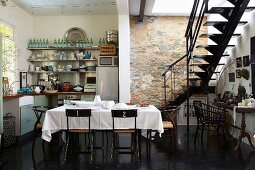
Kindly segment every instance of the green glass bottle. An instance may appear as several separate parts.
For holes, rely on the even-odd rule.
[[[62,40],[58,39],[57,48],[60,48],[61,46],[61,41]]]
[[[45,48],[46,46],[46,42],[44,38],[43,37],[42,43],[42,47]]]
[[[57,46],[57,40],[55,38],[54,43],[53,45],[55,49]]]
[[[93,41],[91,37],[89,44],[90,47],[94,46],[93,45]]]
[[[31,48],[32,44],[32,39],[30,38],[28,42],[28,48]]]
[[[101,46],[102,45],[102,41],[100,37],[98,44],[98,46]]]
[[[46,46],[44,47],[48,48],[49,46],[49,42],[47,38],[46,41]]]

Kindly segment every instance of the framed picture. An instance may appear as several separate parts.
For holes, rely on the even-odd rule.
[[[241,70],[240,69],[236,69],[236,78],[241,78]]]
[[[235,82],[235,73],[229,73],[229,82]]]
[[[242,67],[242,57],[238,57],[237,59],[236,57],[236,67],[238,68]]]
[[[249,57],[249,55],[245,56],[243,56],[243,67],[249,66],[250,62]]]
[[[206,97],[200,96],[202,97],[190,97],[189,102],[189,116],[191,119],[195,119],[196,118],[193,105],[193,102],[199,103],[203,103],[207,104],[207,97]],[[184,102],[184,115],[183,113],[185,120],[187,117],[187,102]]]

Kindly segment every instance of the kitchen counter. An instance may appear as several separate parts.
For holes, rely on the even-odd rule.
[[[51,96],[55,96],[64,94],[69,95],[94,95],[97,93],[93,92],[57,92],[55,93],[37,93],[21,94],[15,94],[7,95],[3,96],[3,98],[4,100],[13,99],[25,96],[37,96],[44,95]]]

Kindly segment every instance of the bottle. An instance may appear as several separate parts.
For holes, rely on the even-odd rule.
[[[32,39],[29,39],[28,44],[28,48],[32,48]]]
[[[45,47],[48,48],[49,46],[49,42],[47,38],[46,40],[45,44],[46,42]]]
[[[43,37],[42,43],[42,47],[45,48],[46,46],[46,42],[44,38]]]
[[[61,47],[61,41],[62,40],[58,39],[57,48]]]
[[[64,46],[64,41],[65,40],[61,39],[60,46],[60,48],[63,48]]]
[[[79,42],[80,41],[76,40],[76,46],[74,47],[79,48]]]
[[[101,46],[102,45],[102,41],[100,37],[99,42],[99,46]]]
[[[68,48],[72,46],[71,45],[70,40],[67,40],[67,46]]]
[[[43,47],[41,38],[40,37],[38,44],[38,48],[42,48]]]
[[[55,38],[53,46],[55,49],[57,46],[57,40]]]
[[[245,102],[244,98],[242,98],[242,106],[245,106],[246,105]]]
[[[94,46],[93,45],[93,41],[91,37],[89,44],[90,47]]]
[[[95,95],[94,101],[95,105],[96,106],[100,107],[101,105],[101,100],[100,95]]]
[[[105,45],[105,39],[103,37],[102,45]]]
[[[83,48],[87,47],[86,40],[84,40],[83,43]]]
[[[37,38],[34,45],[36,47],[34,48],[39,48],[39,40]]]

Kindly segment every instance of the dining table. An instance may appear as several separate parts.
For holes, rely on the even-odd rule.
[[[60,131],[60,143],[65,143],[65,131],[67,128],[67,119],[65,111],[67,109],[84,109],[84,107],[81,107],[74,104],[65,104],[65,105],[54,108],[46,111],[42,129],[42,134],[41,138],[46,141],[50,142],[52,138],[52,134]],[[141,131],[149,129],[151,130],[155,130],[161,135],[164,131],[162,119],[160,110],[158,110],[155,106],[151,105],[144,107],[138,107],[135,105],[131,105],[124,109],[137,109],[137,113],[136,128],[139,129],[139,134],[138,138],[141,139]],[[113,123],[112,118],[111,109],[104,108],[100,106],[93,106],[86,109],[91,109],[90,128],[94,130],[113,130]],[[69,128],[88,128],[88,119],[84,118],[74,118],[69,120]],[[134,128],[134,120],[128,120],[130,121],[120,119],[115,122],[115,128],[121,129]],[[63,146],[60,152],[60,162],[64,162],[63,152],[64,152]],[[139,146],[139,158],[141,154],[141,146]],[[138,143],[141,145],[141,142]],[[117,108],[112,108],[113,109]]]

